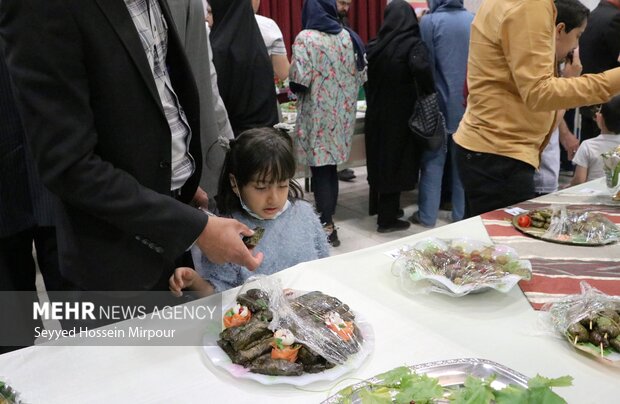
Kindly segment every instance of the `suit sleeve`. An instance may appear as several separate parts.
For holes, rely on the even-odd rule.
[[[233,139],[234,137],[233,131],[229,120],[227,111],[223,101],[220,95],[217,83],[218,83],[216,69],[213,62],[213,55],[209,35],[209,28],[205,22],[206,34],[206,41],[208,50],[211,82],[211,88],[213,96],[213,102],[215,118],[217,122],[218,129],[221,136],[228,139]]]
[[[162,247],[157,251],[171,261],[180,255],[194,242],[206,224],[206,216],[197,210],[141,185],[134,177],[97,155],[99,133],[96,129],[96,118],[91,107],[90,81],[98,79],[86,68],[84,48],[98,44],[87,43],[80,33],[79,20],[71,11],[71,3],[59,0],[1,0],[0,5],[0,34],[6,41],[5,54],[16,89],[24,124],[43,182],[65,203],[113,225],[131,236],[148,239]]]

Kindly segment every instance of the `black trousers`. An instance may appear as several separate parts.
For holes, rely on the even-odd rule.
[[[321,223],[326,224],[332,224],[337,204],[339,189],[339,185],[336,165],[325,165],[327,166],[310,167],[312,175],[312,189],[314,194],[316,209],[320,216]]]
[[[522,161],[504,156],[486,153],[473,152],[455,144],[458,168],[465,193],[465,217],[472,217],[490,211],[505,207],[530,199],[535,196],[535,191],[533,178],[534,174],[534,167]]]
[[[61,277],[59,269],[55,227],[36,227],[18,233],[8,237],[0,238],[0,293],[4,293],[1,298],[4,307],[0,308],[0,323],[5,324],[11,324],[10,331],[12,341],[19,341],[20,345],[10,346],[0,346],[0,353],[7,352],[34,343],[33,329],[42,325],[41,321],[32,319],[32,303],[38,300],[36,292],[36,267],[32,251],[33,241],[37,255],[37,261],[48,290],[63,290],[69,283]],[[11,301],[10,305],[5,305],[6,301]]]
[[[377,226],[388,226],[392,224],[397,221],[399,206],[400,208],[400,192],[393,193],[378,193],[377,214],[378,214],[377,221]]]

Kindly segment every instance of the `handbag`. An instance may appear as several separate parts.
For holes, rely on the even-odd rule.
[[[413,112],[408,123],[410,129],[414,135],[421,139],[426,148],[432,151],[438,151],[444,144],[446,133],[444,117],[440,111],[436,92],[426,95],[418,95],[414,105]]]

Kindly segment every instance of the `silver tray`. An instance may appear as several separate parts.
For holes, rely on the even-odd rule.
[[[492,361],[475,358],[463,358],[459,359],[446,360],[415,365],[408,367],[418,374],[424,374],[439,380],[439,384],[444,387],[449,387],[462,386],[469,375],[481,378],[486,378],[495,374],[496,378],[491,385],[495,390],[500,390],[509,385],[515,385],[527,388],[527,383],[529,378],[518,372]],[[340,403],[346,399],[351,403],[361,403],[361,399],[358,395],[358,391],[369,383],[377,383],[379,380],[376,376],[365,381],[356,384],[352,386],[352,394],[344,396],[340,393],[349,387],[347,387],[324,401],[323,404],[333,404]]]

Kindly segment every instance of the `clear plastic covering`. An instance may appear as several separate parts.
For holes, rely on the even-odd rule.
[[[549,208],[536,210],[528,212],[533,227],[538,227],[542,223],[542,228],[547,229],[541,237],[545,239],[581,244],[590,244],[594,245],[605,244],[618,241],[620,238],[620,231],[617,226],[602,214],[594,212],[579,210],[569,210],[563,205],[554,205]]]
[[[304,292],[288,289],[283,289],[278,279],[271,277],[253,277],[246,282],[236,297],[236,306],[225,312],[224,317],[225,330],[221,332],[218,344],[228,355],[234,363],[242,365],[252,372],[271,375],[286,376],[298,376],[304,373],[317,373],[345,363],[352,356],[364,348],[364,337],[356,321],[356,317],[349,307],[338,299],[318,291]]]
[[[17,392],[10,387],[6,382],[0,379],[0,404],[18,404],[22,403]]]
[[[620,365],[620,299],[606,295],[590,285],[586,282],[580,282],[581,293],[567,296],[556,302],[547,304],[542,309],[542,314],[547,319],[546,324],[556,332],[566,337],[575,347]]]
[[[620,145],[614,149],[602,154],[601,156],[603,160],[603,166],[606,177],[606,184],[611,193],[614,200],[620,200]]]
[[[392,272],[401,278],[401,286],[410,293],[421,293],[436,292],[458,297],[471,293],[477,293],[490,289],[506,292],[522,279],[531,279],[531,263],[526,260],[519,260],[516,251],[509,247],[465,238],[448,240],[442,240],[434,238],[429,238],[420,241],[412,246],[401,250],[400,255],[393,264]]]

